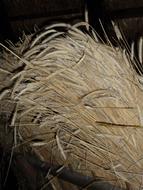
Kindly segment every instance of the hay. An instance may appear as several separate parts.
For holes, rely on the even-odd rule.
[[[143,118],[142,114],[143,106],[142,85],[127,56],[122,51],[100,43],[95,40],[96,34],[92,36],[74,26],[62,24],[63,25],[55,25],[46,29],[37,35],[31,36],[20,45],[12,50],[20,56],[16,56],[4,51],[3,55],[4,63],[1,67],[0,72],[1,81],[0,88],[3,89],[0,95],[2,101],[7,98],[16,103],[15,113],[12,120],[11,125],[16,128],[16,132],[22,141],[32,148],[43,160],[47,160],[56,163],[70,165],[73,169],[82,173],[102,178],[105,181],[109,181],[121,187],[125,188],[127,183],[131,184],[133,189],[143,188],[143,182],[142,178],[143,164],[142,156],[143,148],[142,144],[143,130]],[[15,146],[19,146],[20,141],[17,134],[15,141]],[[60,31],[56,30],[60,27]]]

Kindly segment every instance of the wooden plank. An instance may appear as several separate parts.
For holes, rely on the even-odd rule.
[[[12,40],[16,39],[15,38],[14,34],[11,27],[7,14],[7,12],[6,12],[4,4],[2,0],[0,2],[0,41],[2,41],[4,43],[5,40],[9,38]]]
[[[34,27],[35,25],[41,27],[45,25],[48,25],[53,22],[67,22],[71,23],[74,20],[83,20],[84,16],[84,11],[83,13],[84,5],[84,0],[55,0],[26,0],[4,0],[4,6],[5,4],[7,14],[13,31],[16,36],[21,36],[23,31],[27,34],[33,32],[34,32]]]
[[[82,15],[79,13],[75,14],[73,14],[57,16],[56,15],[52,17],[47,17],[35,18],[19,20],[15,20],[11,21],[11,26],[13,31],[16,35],[20,37],[24,31],[25,34],[33,33],[34,32],[34,28],[35,26],[40,28],[46,25],[52,24],[54,22],[61,22],[72,23],[70,24],[82,21]]]
[[[52,16],[56,14],[57,15],[61,15],[65,10],[67,13],[71,12],[75,13],[77,12],[81,12],[82,9],[84,4],[83,2],[85,1],[81,0],[59,0],[41,0],[43,1],[37,0],[5,0],[5,5],[7,9],[8,15],[10,18],[17,17],[27,16],[36,15]]]
[[[116,21],[118,24],[120,28],[128,42],[131,42],[132,40],[136,40],[141,36],[143,36],[143,17],[139,17],[141,18],[133,18],[121,19],[117,19]]]
[[[122,0],[104,0],[98,1],[90,0],[86,0],[88,6],[89,12],[89,19],[90,23],[95,29],[99,34],[104,41],[107,42],[105,38],[105,35],[99,21],[99,17],[101,19],[104,29],[106,32],[111,42],[116,45],[116,38],[113,27],[111,23],[111,19],[118,23],[124,35],[128,42],[128,43],[132,41],[132,40],[136,40],[138,37],[143,35],[143,0],[139,0],[135,2],[134,0],[130,0],[126,1]]]
[[[143,7],[143,0],[136,0],[138,1],[132,0],[104,0],[104,4],[106,9],[110,11],[112,11],[124,9],[130,9]]]
[[[117,19],[127,18],[142,17],[143,15],[143,7],[139,7],[141,8],[132,8],[117,10],[113,11],[109,11],[108,14],[110,17],[111,18],[119,18]]]

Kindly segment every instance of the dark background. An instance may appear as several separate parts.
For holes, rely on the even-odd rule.
[[[68,22],[72,23],[84,20],[84,16],[85,4],[86,2],[89,12],[90,22],[95,28],[99,34],[102,33],[100,25],[98,19],[101,18],[104,26],[108,33],[109,30],[109,36],[111,35],[112,27],[109,21],[110,19],[114,19],[119,25],[126,37],[129,41],[136,39],[143,33],[143,0],[136,0],[138,1],[130,0],[125,0],[127,1],[121,0],[0,0],[0,39],[3,40],[5,39],[16,40],[22,35],[23,31],[27,34],[33,32],[34,32],[34,27],[38,26],[40,27],[50,23],[59,21],[60,22]]]

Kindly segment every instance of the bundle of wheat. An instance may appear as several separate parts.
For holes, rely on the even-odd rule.
[[[10,52],[3,52],[4,64],[2,64],[0,71],[1,89],[0,100],[9,99],[15,103],[15,109],[11,123],[15,130],[14,142],[16,147],[21,144],[25,144],[31,147],[39,155],[41,159],[62,165],[69,165],[75,170],[90,176],[95,176],[115,184],[125,189],[127,183],[131,184],[133,189],[138,189],[142,187],[143,180],[142,177],[143,163],[142,156],[143,148],[142,144],[143,128],[142,129],[143,121],[142,117],[143,101],[142,91],[143,87],[139,80],[139,77],[133,69],[130,62],[125,53],[118,49],[97,42],[94,32],[90,35],[79,29],[77,25],[72,26],[64,24],[58,24],[45,28],[42,32],[26,38],[24,42]]]

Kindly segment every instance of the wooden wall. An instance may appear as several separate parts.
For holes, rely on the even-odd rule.
[[[96,31],[97,31],[102,34],[103,33],[99,22],[99,18],[101,19],[104,27],[109,36],[109,38],[115,38],[113,29],[111,25],[111,20],[113,20],[117,23],[124,34],[127,40],[127,41],[136,40],[139,36],[143,35],[143,0],[136,0],[138,1],[132,0],[102,0],[98,1],[90,0],[86,0],[86,1],[89,6],[89,10],[90,20],[91,24],[95,27]]]
[[[130,41],[139,37],[137,36],[143,35],[143,0],[136,0],[138,1],[132,0],[1,0],[0,2],[3,2],[4,7],[5,11],[5,15],[6,21],[4,21],[3,16],[3,8],[0,8],[0,16],[1,20],[0,25],[0,29],[4,36],[10,36],[11,39],[14,33],[15,36],[21,36],[23,31],[26,33],[32,33],[36,24],[40,27],[49,24],[53,22],[69,22],[71,23],[79,21],[84,20],[84,11],[85,3],[89,4],[88,5],[89,11],[90,23],[103,38],[105,38],[100,25],[98,21],[100,17],[101,18],[104,26],[109,35],[114,38],[114,33],[111,26],[110,19],[115,20],[119,25],[126,37]],[[6,31],[2,29],[6,27]],[[9,32],[10,35],[7,34],[8,30]]]
[[[2,0],[6,11],[9,22],[13,32],[16,36],[21,36],[21,35],[23,31],[27,33],[32,32],[33,32],[34,26],[36,25],[40,27],[50,24],[52,22],[57,22],[55,21],[62,22],[73,22],[77,20],[83,20],[84,16],[83,14],[84,4],[84,0]]]
[[[51,16],[55,15],[55,12],[58,15],[62,13],[63,14],[68,14],[80,12],[83,5],[83,1],[79,0],[4,0],[5,5],[8,11],[8,16],[12,17],[11,18],[23,16],[39,16],[37,15],[44,16]]]
[[[139,8],[143,6],[143,0],[135,0],[137,1],[133,0],[104,0],[105,4],[107,9],[111,11],[116,10],[126,9],[133,8]]]

